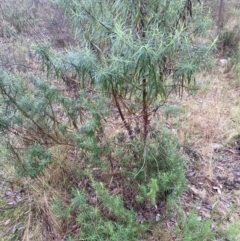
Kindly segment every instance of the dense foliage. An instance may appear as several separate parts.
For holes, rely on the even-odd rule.
[[[67,179],[64,183],[68,200],[53,199],[52,208],[60,220],[68,220],[74,217],[74,225],[79,225],[81,238],[91,240],[138,240],[152,223],[156,222],[168,195],[177,196],[184,190],[185,180],[184,168],[185,162],[180,146],[172,135],[157,118],[157,111],[173,90],[181,91],[192,84],[196,72],[206,61],[213,44],[203,44],[197,38],[206,31],[209,25],[209,21],[201,3],[188,0],[172,1],[165,0],[137,1],[116,0],[88,1],[57,0],[53,2],[63,8],[76,40],[76,44],[63,52],[58,52],[48,43],[39,43],[34,46],[36,55],[46,73],[45,77],[34,75],[27,79],[9,74],[2,70],[0,74],[0,128],[6,139],[6,147],[19,175],[34,179],[44,174],[56,164],[61,167]],[[145,212],[149,214],[139,218]],[[96,231],[91,230],[94,224]]]

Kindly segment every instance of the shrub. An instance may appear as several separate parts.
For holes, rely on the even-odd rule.
[[[239,26],[235,26],[233,29],[227,30],[223,30],[219,37],[218,43],[219,47],[224,55],[231,57],[235,54],[238,49],[238,47],[240,39],[240,31]]]
[[[197,241],[201,240],[208,241],[215,240],[215,235],[213,231],[211,226],[212,220],[202,220],[202,218],[197,215],[193,210],[191,213],[187,215],[185,213],[182,217],[181,214],[178,221],[178,225],[176,229],[176,232],[178,236],[178,240],[185,241]]]
[[[189,1],[154,1],[134,3],[130,1],[95,1],[95,5],[90,1],[70,1],[60,0],[56,2],[64,9],[78,41],[79,47],[57,53],[48,43],[41,43],[34,46],[46,76],[41,78],[35,75],[27,80],[18,75],[14,76],[3,71],[0,72],[0,129],[6,136],[6,146],[11,153],[11,160],[21,176],[30,176],[36,183],[43,182],[42,187],[51,190],[48,201],[42,209],[39,204],[41,212],[52,211],[62,224],[61,236],[68,235],[67,224],[76,228],[70,238],[94,240],[140,240],[148,225],[156,221],[157,212],[161,212],[161,203],[165,203],[168,195],[176,197],[184,190],[185,180],[184,159],[177,141],[170,131],[159,127],[153,116],[174,88],[182,90],[190,85],[198,68],[207,58],[214,44],[198,44],[197,36],[203,34],[209,25],[201,4],[189,5]],[[159,100],[160,105],[153,107],[152,103]],[[57,155],[57,150],[62,148],[65,152]],[[199,21],[200,16],[204,17],[204,21]],[[51,223],[59,223],[55,218]],[[51,200],[52,210],[48,207]]]

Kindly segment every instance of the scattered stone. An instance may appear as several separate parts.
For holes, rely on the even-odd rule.
[[[222,149],[225,147],[221,144],[217,143],[213,143],[212,146],[213,150],[217,150],[217,151]]]
[[[145,219],[141,213],[137,216],[136,221],[141,224],[145,221]]]
[[[229,59],[220,59],[219,62],[220,67],[221,66],[225,66],[229,64],[231,60],[231,58],[227,58]]]
[[[10,223],[11,219],[9,219],[3,224],[6,226]]]

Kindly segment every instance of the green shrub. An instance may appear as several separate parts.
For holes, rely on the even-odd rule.
[[[92,139],[91,146],[85,144],[79,143],[84,153],[87,164],[83,170],[78,172],[80,176],[80,180],[88,180],[88,187],[80,191],[74,190],[72,200],[70,206],[58,200],[53,201],[52,207],[57,216],[62,219],[66,218],[70,215],[74,215],[77,223],[80,227],[80,236],[82,239],[95,240],[139,240],[146,234],[146,230],[153,220],[144,219],[143,223],[137,221],[138,210],[139,204],[153,207],[160,202],[165,200],[168,194],[176,198],[181,194],[185,186],[184,158],[178,145],[177,141],[170,131],[164,128],[160,128],[161,131],[156,131],[155,135],[144,143],[138,138],[121,143],[121,145],[117,142],[113,144],[108,143],[100,148],[91,131],[86,131],[85,127],[82,129],[86,143]],[[103,173],[107,174],[111,174],[111,168],[108,162],[103,161],[107,156],[119,161],[119,176],[115,179],[113,175],[109,185],[109,180],[102,177]],[[117,181],[120,176],[122,180],[122,193],[130,192],[134,193],[130,198],[120,194],[114,195],[109,187],[112,182]],[[137,158],[138,162],[133,160]],[[81,138],[80,132],[78,137]],[[97,145],[96,149],[93,145]],[[133,203],[129,206],[129,202]],[[86,140],[88,135],[89,140]]]
[[[231,29],[223,30],[219,37],[218,42],[219,49],[221,50],[224,55],[228,57],[232,57],[236,52],[237,51],[240,39],[240,30],[238,25]]]
[[[211,226],[212,220],[205,220],[200,217],[193,211],[188,215],[184,214],[185,215],[180,215],[177,222],[178,224],[176,228],[176,233],[178,237],[178,240],[183,241],[201,241],[199,240],[210,241],[215,240],[215,235],[213,231]]]
[[[20,176],[29,176],[34,179],[37,175],[41,174],[46,167],[51,163],[51,156],[50,154],[44,146],[37,143],[36,143],[24,150],[22,155],[23,155],[22,161],[19,160],[20,163],[16,163],[17,167],[16,166],[17,171]]]
[[[240,237],[240,232],[239,228],[240,222],[239,220],[234,220],[233,222],[228,224],[226,222],[225,224],[220,226],[219,233],[219,237],[226,239],[224,240],[233,241],[238,241]]]
[[[186,180],[184,168],[185,164],[184,157],[180,150],[177,140],[169,130],[165,128],[160,128],[157,130],[152,130],[152,138],[147,141],[146,145],[139,149],[138,148],[138,153],[141,153],[142,157],[137,167],[136,173],[134,177],[139,180],[140,186],[140,192],[138,196],[138,200],[149,199],[153,205],[156,203],[156,199],[159,195],[164,197],[166,193],[173,193],[178,195],[181,194],[184,189]]]
[[[12,154],[10,159],[15,165],[18,174],[25,177],[29,176],[37,182],[43,182],[42,186],[58,190],[61,194],[51,191],[53,213],[63,223],[69,219],[79,232],[80,239],[95,240],[141,240],[149,224],[155,222],[149,217],[137,222],[139,211],[152,210],[160,204],[166,202],[168,194],[176,198],[183,192],[186,181],[184,168],[185,162],[178,142],[169,130],[159,127],[152,117],[159,107],[151,104],[158,100],[165,102],[170,93],[175,89],[181,90],[194,82],[194,75],[207,58],[215,43],[202,44],[196,39],[207,31],[210,23],[201,3],[186,5],[186,1],[152,1],[135,3],[131,1],[111,0],[94,1],[76,1],[54,0],[65,12],[70,25],[75,33],[76,48],[62,52],[57,52],[48,44],[41,43],[35,46],[36,54],[42,62],[42,70],[46,71],[46,78],[40,78],[35,75],[26,80],[20,76],[14,76],[1,71],[0,76],[0,130],[6,134],[6,145]],[[22,13],[19,8],[19,16],[12,18],[17,11],[4,17],[20,32],[24,30],[25,22],[15,23],[15,19],[21,19]],[[118,127],[126,138],[118,138],[114,132]],[[54,149],[66,150],[63,156],[55,155]],[[32,18],[26,8],[26,22]],[[44,181],[44,176],[51,176],[52,180]],[[76,237],[71,234],[70,240]],[[61,185],[66,180],[67,185]],[[65,229],[61,231],[69,234]],[[72,195],[71,189],[75,190]]]
[[[182,111],[181,107],[177,106],[167,105],[167,103],[164,107],[164,113],[166,117],[167,118],[171,117],[174,116],[172,117],[178,116],[180,115]]]

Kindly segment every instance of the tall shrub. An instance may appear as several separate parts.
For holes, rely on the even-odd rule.
[[[137,0],[109,0],[95,1],[55,0],[54,2],[64,9],[76,40],[77,45],[58,53],[48,42],[34,45],[36,56],[41,60],[42,68],[46,73],[46,77],[32,76],[27,81],[20,76],[14,76],[3,71],[0,72],[0,126],[2,133],[6,138],[6,147],[11,151],[9,160],[13,160],[20,176],[29,176],[33,179],[45,172],[52,162],[60,166],[60,173],[64,175],[65,191],[74,200],[70,201],[56,199],[52,206],[60,220],[75,220],[75,224],[81,226],[82,237],[87,238],[91,233],[88,225],[96,225],[98,232],[92,234],[92,240],[118,240],[124,233],[127,239],[134,237],[139,240],[139,235],[148,228],[140,224],[151,219],[146,217],[139,219],[138,215],[139,209],[155,215],[160,209],[159,200],[165,200],[168,193],[176,195],[182,192],[184,184],[184,159],[176,140],[170,133],[153,121],[153,116],[173,90],[182,90],[194,81],[194,75],[206,60],[214,43],[204,44],[198,39],[207,29],[209,22],[202,4],[198,1],[184,0],[177,1],[169,0],[151,0],[147,1]],[[108,132],[119,127],[114,125],[114,119],[120,119],[125,131],[113,136]],[[95,213],[97,219],[89,219],[89,213]],[[65,151],[64,155],[58,154],[57,149]],[[76,196],[79,187],[84,191]],[[74,204],[83,204],[80,208]],[[70,190],[75,189],[74,195]]]

